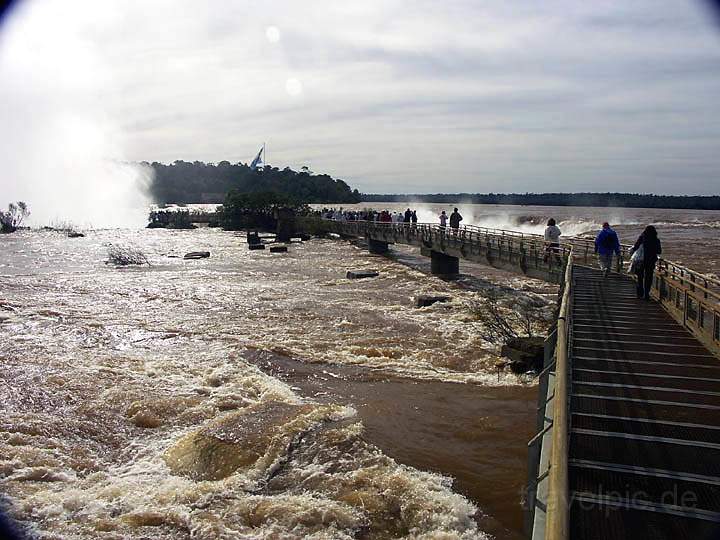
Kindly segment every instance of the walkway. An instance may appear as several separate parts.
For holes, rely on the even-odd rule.
[[[720,537],[720,362],[657,303],[635,300],[634,282],[618,275],[603,279],[600,271],[574,266],[573,273],[571,344],[570,441],[569,445],[570,537],[586,539],[614,538],[699,539]]]

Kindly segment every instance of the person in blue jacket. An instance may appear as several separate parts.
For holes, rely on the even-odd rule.
[[[606,278],[612,267],[613,253],[619,257],[620,255],[620,242],[617,234],[610,226],[608,222],[604,222],[602,229],[595,239],[595,251],[599,256],[600,267],[604,274]]]

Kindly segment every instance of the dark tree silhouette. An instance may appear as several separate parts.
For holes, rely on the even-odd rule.
[[[0,232],[7,233],[15,232],[21,225],[25,218],[29,216],[30,212],[26,203],[19,200],[17,203],[9,203],[7,211],[0,211]]]
[[[343,180],[335,179],[325,174],[316,175],[306,171],[297,172],[287,167],[281,170],[270,166],[256,170],[243,163],[232,164],[226,160],[216,164],[178,160],[169,165],[156,162],[143,164],[152,167],[155,176],[148,189],[151,196],[156,203],[223,203],[227,194],[233,190],[244,193],[261,192],[272,192],[281,193],[306,203],[351,203],[360,202],[360,193],[356,190],[352,190]]]
[[[439,193],[437,194],[362,194],[362,202],[413,202],[436,203],[454,203],[461,201],[478,204],[530,205],[543,206],[572,206],[605,207],[662,208],[720,210],[720,196],[684,196],[620,193],[543,193],[501,194]]]

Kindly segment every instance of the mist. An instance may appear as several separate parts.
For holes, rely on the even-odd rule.
[[[113,81],[100,53],[83,35],[98,13],[90,4],[82,17],[64,17],[62,4],[42,2],[24,2],[11,9],[0,28],[0,113],[3,119],[0,131],[3,143],[0,148],[0,205],[5,206],[11,201],[24,200],[32,212],[27,224],[35,226],[69,223],[82,228],[123,227],[142,227],[146,222],[148,201],[144,188],[150,180],[151,170],[127,161],[122,144],[121,122],[107,111],[105,93]]]

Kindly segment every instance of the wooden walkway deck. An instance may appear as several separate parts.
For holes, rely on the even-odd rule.
[[[612,273],[607,279],[597,270],[575,266],[573,272],[570,336],[570,418],[568,480],[570,506],[569,531],[572,539],[711,539],[720,538],[720,361],[655,302],[636,299],[633,280]]]

